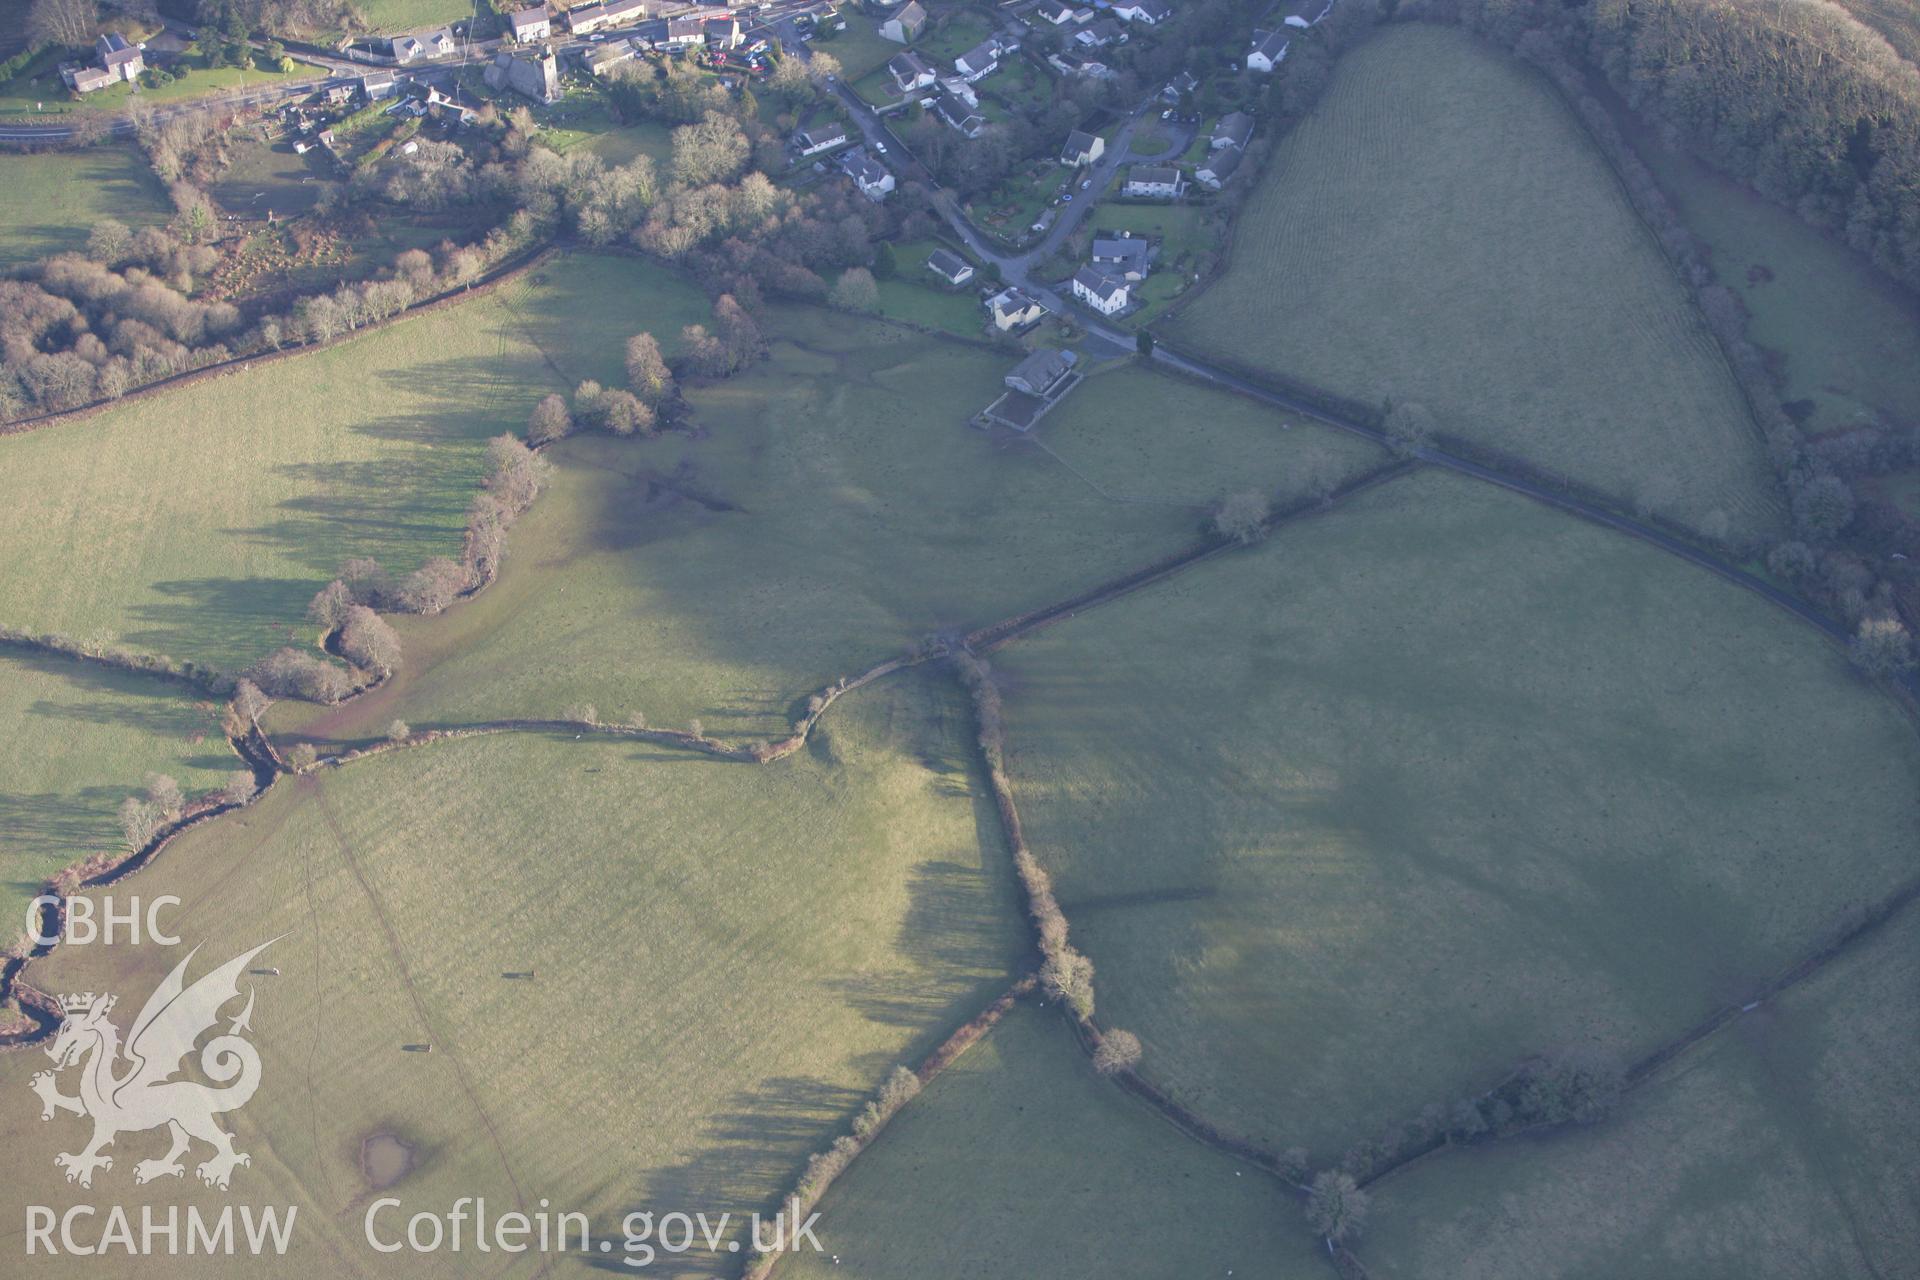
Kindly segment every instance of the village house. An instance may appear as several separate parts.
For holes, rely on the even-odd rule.
[[[658,47],[669,49],[688,48],[706,43],[706,33],[704,20],[698,17],[679,17],[667,19],[664,35],[657,41]]]
[[[1119,0],[1111,7],[1114,14],[1130,23],[1137,23],[1149,27],[1154,27],[1172,17],[1172,7],[1164,0]]]
[[[1075,20],[1075,8],[1061,0],[1042,0],[1034,12],[1037,17],[1055,27],[1062,26]]]
[[[1112,74],[1109,68],[1097,58],[1060,50],[1047,56],[1047,62],[1064,75],[1092,78],[1103,78]]]
[[[631,40],[619,40],[613,42],[590,47],[582,53],[581,62],[588,73],[596,77],[605,77],[616,67],[636,58],[638,51]]]
[[[391,98],[398,92],[401,82],[394,72],[387,70],[376,70],[363,73],[358,80],[360,93],[369,104]]]
[[[975,275],[975,268],[958,255],[944,248],[937,248],[930,253],[926,263],[928,270],[951,285],[957,287],[963,285]]]
[[[604,0],[600,3],[590,4],[568,11],[566,18],[569,30],[575,34],[588,34],[608,27],[619,27],[636,23],[647,16],[648,0]]]
[[[1272,72],[1284,59],[1291,42],[1282,28],[1270,31],[1255,30],[1252,45],[1246,56],[1246,64],[1249,70],[1265,73]]]
[[[973,425],[986,429],[1001,427],[1027,432],[1083,379],[1077,370],[1077,355],[1073,352],[1041,347],[1031,353],[1002,379],[1007,390],[986,409],[973,419]]]
[[[477,106],[463,102],[435,87],[429,87],[425,105],[427,113],[440,121],[463,126],[473,122],[479,114]]]
[[[725,17],[711,17],[703,20],[703,33],[708,48],[715,50],[733,50],[744,43],[744,34],[737,19],[729,15]]]
[[[1126,42],[1129,37],[1125,30],[1110,18],[1101,18],[1077,31],[1072,39],[1080,45],[1089,48],[1098,48]]]
[[[1127,197],[1162,199],[1177,199],[1183,194],[1186,185],[1179,170],[1170,166],[1132,165],[1121,193]]]
[[[1208,156],[1195,171],[1195,180],[1211,190],[1219,190],[1234,174],[1240,166],[1245,154],[1239,147],[1227,146],[1210,151]]]
[[[1023,359],[1002,381],[1010,389],[1034,396],[1045,397],[1060,389],[1063,382],[1074,373],[1078,358],[1075,352],[1040,347]]]
[[[1073,130],[1067,137],[1060,156],[1060,162],[1072,168],[1080,168],[1093,164],[1101,158],[1107,148],[1104,139],[1082,130]]]
[[[132,81],[145,70],[143,51],[139,46],[129,44],[119,32],[106,32],[97,39],[95,49],[97,65],[62,64],[60,74],[67,85],[77,93],[86,94],[123,81]]]
[[[551,15],[545,5],[513,12],[508,19],[514,40],[521,43],[542,41],[550,38],[552,33]]]
[[[1092,263],[1111,275],[1117,275],[1129,282],[1137,282],[1145,278],[1149,271],[1150,243],[1145,237],[1123,236],[1096,237],[1092,243],[1090,255]]]
[[[1244,149],[1253,132],[1253,120],[1244,112],[1234,112],[1224,116],[1217,122],[1209,142],[1210,150],[1228,146]]]
[[[1002,47],[997,40],[989,39],[972,48],[955,59],[954,65],[956,72],[970,83],[980,81],[998,68]]]
[[[518,54],[504,50],[500,51],[484,71],[483,78],[488,85],[496,90],[511,89],[539,103],[550,104],[561,97],[556,57],[550,47],[538,53]]]
[[[408,65],[418,61],[435,59],[448,56],[455,52],[457,46],[449,28],[442,29],[424,34],[411,34],[394,37],[391,42],[392,54],[397,64]]]
[[[887,63],[887,68],[897,93],[903,96],[933,84],[937,77],[935,69],[911,50],[898,54]]]
[[[354,86],[349,84],[328,85],[323,92],[323,101],[330,106],[339,106],[344,105],[352,99],[355,91]]]
[[[904,45],[917,38],[926,25],[928,18],[926,10],[915,0],[909,0],[906,4],[879,25],[878,34],[884,38]]]
[[[841,153],[840,166],[862,193],[875,202],[880,202],[895,189],[895,177],[860,145]]]
[[[1126,308],[1130,301],[1130,286],[1124,279],[1111,275],[1096,266],[1088,265],[1080,268],[1071,280],[1074,296],[1100,314],[1109,317]]]
[[[837,117],[818,120],[811,115],[802,121],[801,127],[793,135],[792,144],[796,153],[801,156],[810,156],[843,144],[847,141],[848,135],[845,123]]]
[[[938,92],[935,105],[935,113],[947,124],[964,137],[971,139],[978,136],[986,126],[986,118],[976,110],[977,100],[971,93],[964,96],[943,83]]]
[[[1190,72],[1180,72],[1160,91],[1162,99],[1171,103],[1178,103],[1182,96],[1195,93],[1199,90],[1199,80]]]
[[[1008,287],[988,299],[986,305],[995,328],[1003,332],[1011,332],[1037,323],[1048,314],[1047,308],[1040,302],[1014,287]]]

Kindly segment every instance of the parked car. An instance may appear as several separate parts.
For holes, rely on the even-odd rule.
[[[1093,184],[1091,179],[1087,179],[1082,181],[1080,188],[1083,191],[1089,190]]]

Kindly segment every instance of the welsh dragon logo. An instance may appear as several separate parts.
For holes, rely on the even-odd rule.
[[[167,1127],[172,1145],[163,1158],[139,1160],[134,1169],[136,1184],[185,1173],[181,1159],[196,1138],[213,1146],[213,1156],[196,1166],[199,1178],[210,1186],[227,1190],[235,1166],[251,1164],[214,1117],[241,1108],[254,1094],[262,1077],[258,1050],[241,1034],[249,1029],[255,999],[249,989],[244,1008],[198,1051],[198,1067],[213,1085],[176,1077],[203,1034],[217,1025],[222,1007],[240,996],[237,977],[271,941],[228,961],[188,986],[184,978],[197,947],[171,971],[148,998],[122,1042],[120,1030],[109,1018],[117,998],[92,994],[60,997],[64,1018],[48,1051],[56,1067],[36,1074],[29,1083],[43,1103],[42,1120],[64,1111],[93,1119],[93,1135],[82,1151],[55,1156],[68,1181],[90,1188],[95,1169],[112,1169],[113,1159],[102,1152],[119,1134]],[[78,1096],[60,1094],[55,1074],[77,1064],[81,1068]]]

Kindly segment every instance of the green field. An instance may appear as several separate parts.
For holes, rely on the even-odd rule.
[[[384,34],[400,34],[425,31],[457,21],[474,17],[474,6],[461,0],[363,0],[356,7],[367,23],[367,30]]]
[[[1278,1148],[1305,1145],[1321,1160],[1496,1082],[1526,1054],[1582,1047],[1626,1058],[1643,1051],[1793,962],[1840,916],[1911,875],[1920,763],[1910,724],[1856,678],[1825,641],[1765,603],[1652,550],[1461,479],[1428,472],[1371,492],[1347,507],[1002,651],[1015,792],[1034,852],[1051,871],[1076,939],[1097,965],[1100,1016],[1142,1035],[1149,1073],[1210,1119]]]
[[[1377,1280],[1409,1280],[1436,1275],[1606,1277],[1610,1280],[1799,1280],[1809,1276],[1908,1276],[1920,1251],[1920,1178],[1910,1154],[1920,1139],[1920,1113],[1907,1068],[1920,1044],[1920,1017],[1913,997],[1920,984],[1920,927],[1909,917],[1779,1001],[1741,1020],[1628,1098],[1614,1119],[1594,1130],[1478,1148],[1425,1162],[1380,1186],[1371,1234],[1359,1250]]]
[[[1313,467],[1341,476],[1374,464],[1371,448],[1311,427],[1281,430],[1281,419],[1243,400],[1145,377],[1162,412],[1108,416],[1110,375],[1095,377],[1042,424],[1041,436],[1074,470],[1032,444],[1006,445],[966,426],[965,417],[997,395],[1010,357],[814,309],[779,311],[774,359],[742,378],[692,394],[701,439],[672,436],[644,443],[578,438],[551,452],[559,468],[552,490],[516,529],[503,575],[486,593],[438,618],[400,620],[409,666],[381,691],[331,712],[282,704],[276,727],[328,739],[376,735],[396,714],[416,725],[553,714],[588,703],[609,719],[642,712],[654,726],[681,727],[697,717],[710,734],[781,736],[799,698],[842,675],[853,675],[946,628],[970,628],[1049,603],[1189,545],[1200,531],[1206,502],[1226,489],[1260,484],[1298,492]],[[1167,440],[1166,415],[1177,411],[1211,422],[1210,450],[1183,450]]]
[[[1023,1003],[916,1099],[824,1197],[818,1235],[826,1254],[802,1253],[780,1267],[780,1276],[884,1280],[923,1273],[932,1258],[943,1276],[1105,1280],[1118,1276],[1223,1276],[1320,1280],[1331,1272],[1302,1223],[1298,1206],[1269,1175],[1190,1142],[1150,1111],[1096,1075],[1060,1019]]]
[[[253,1162],[234,1181],[254,1203],[300,1203],[300,1248],[286,1274],[419,1274],[420,1259],[375,1256],[361,1240],[359,1146],[364,1136],[389,1132],[415,1148],[417,1169],[391,1192],[419,1208],[484,1193],[498,1206],[544,1200],[590,1213],[601,1231],[635,1207],[723,1213],[769,1208],[807,1155],[839,1132],[893,1063],[919,1058],[1006,987],[1026,958],[1026,935],[974,757],[964,698],[948,678],[895,679],[830,714],[812,751],[765,769],[636,745],[526,736],[440,744],[281,784],[247,814],[190,833],[138,880],[143,894],[179,894],[178,926],[211,965],[275,936],[253,1024],[267,1074],[259,1095],[230,1121]],[[90,1194],[62,1183],[51,1156],[79,1135],[23,1103],[0,1112],[6,1150],[22,1154],[0,1193],[9,1220],[21,1221],[21,1203],[65,1205]],[[185,953],[155,947],[61,948],[34,974],[54,990],[144,991]],[[129,1166],[161,1135],[125,1136],[93,1192],[129,1204],[225,1201],[193,1180],[134,1187]],[[0,1087],[22,1100],[39,1053],[0,1055]]]
[[[403,573],[431,556],[457,554],[465,512],[482,474],[484,440],[505,431],[522,431],[533,402],[584,377],[618,381],[624,338],[649,328],[670,339],[688,321],[706,318],[706,300],[686,282],[631,258],[561,258],[475,303],[417,316],[329,348],[133,402],[96,417],[0,440],[0,541],[11,553],[0,565],[0,619],[23,629],[106,637],[136,648],[238,670],[290,638],[306,642],[305,604],[346,558],[367,554]]]
[[[1784,399],[1810,403],[1806,429],[1819,432],[1879,421],[1920,421],[1920,302],[1891,283],[1865,259],[1817,233],[1792,214],[1706,168],[1703,164],[1647,139],[1640,148],[1691,230],[1711,247],[1715,277],[1740,295],[1750,314],[1749,336],[1755,344],[1774,354],[1784,381]]]
[[[1457,30],[1411,25],[1390,28],[1342,60],[1317,111],[1282,141],[1235,228],[1231,267],[1173,325],[1170,338],[1373,404],[1391,399],[1425,404],[1442,429],[1675,518],[1696,523],[1722,511],[1734,533],[1768,532],[1777,518],[1774,488],[1756,433],[1717,346],[1597,152],[1542,78]]]
[[[163,189],[131,145],[102,145],[80,151],[28,154],[0,151],[0,270],[60,251],[83,249],[92,224],[111,217],[133,227],[166,221],[173,213]]]
[[[52,59],[28,69],[31,74],[0,83],[0,116],[102,112],[117,112],[125,108],[136,91],[134,85],[121,81],[75,100],[54,69],[58,59]],[[261,89],[275,84],[324,79],[326,72],[317,65],[297,62],[291,72],[231,67],[211,68],[196,64],[189,66],[185,76],[158,88],[139,87],[138,94],[147,103],[158,106],[182,103],[212,94]]]
[[[10,728],[0,739],[0,920],[17,921],[24,904],[54,872],[94,854],[122,852],[124,845],[115,813],[123,798],[138,791],[147,772],[168,773],[191,796],[220,788],[242,764],[221,733],[219,708],[178,685],[146,677],[119,674],[87,663],[32,655],[0,647],[0,721]]]

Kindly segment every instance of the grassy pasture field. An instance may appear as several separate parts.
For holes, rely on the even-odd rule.
[[[1723,511],[1735,533],[1766,533],[1778,519],[1773,480],[1741,397],[1710,334],[1600,156],[1545,82],[1521,64],[1452,29],[1407,24],[1389,28],[1341,60],[1322,104],[1282,141],[1238,219],[1229,269],[1174,320],[1169,337],[1364,401],[1423,402],[1446,431],[1688,522]]]
[[[1789,211],[1768,202],[1688,156],[1643,137],[1639,147],[1691,230],[1711,247],[1714,275],[1741,296],[1750,314],[1749,335],[1755,344],[1777,355],[1787,400],[1811,402],[1806,428],[1815,433],[1885,420],[1903,423],[1920,420],[1920,301],[1893,284],[1864,258],[1805,225]]]
[[[358,7],[366,22],[368,30],[381,34],[394,35],[427,30],[476,16],[474,6],[464,0],[365,0]]]
[[[504,572],[489,590],[437,619],[399,619],[409,664],[387,687],[334,711],[282,703],[271,722],[284,734],[326,740],[377,736],[396,715],[417,726],[516,716],[552,716],[583,703],[616,720],[638,710],[655,726],[680,727],[695,719],[719,736],[783,736],[796,700],[840,676],[855,674],[946,628],[970,628],[1055,601],[1189,545],[1200,532],[1206,503],[1225,490],[1263,484],[1299,493],[1313,467],[1341,477],[1375,465],[1375,449],[1319,428],[1294,427],[1250,402],[1138,374],[1096,375],[1043,422],[1039,434],[1067,466],[1031,443],[998,441],[965,425],[965,416],[997,395],[1010,357],[846,316],[804,308],[776,313],[774,358],[748,374],[691,395],[701,439],[672,434],[649,442],[578,437],[555,448],[556,483],[514,531]],[[1206,447],[1182,448],[1166,439],[1170,413],[1206,423]],[[1139,410],[1115,414],[1131,389]]]
[[[0,151],[0,269],[8,269],[58,251],[83,249],[92,224],[109,217],[134,227],[166,221],[173,213],[165,193],[140,156],[128,145],[104,144],[80,151],[28,154]]]
[[[965,698],[948,677],[895,678],[834,709],[813,749],[766,769],[629,744],[522,736],[442,743],[279,784],[255,808],[191,832],[137,879],[142,894],[178,893],[181,934],[205,943],[193,974],[273,937],[253,1024],[266,1074],[258,1096],[228,1119],[254,1164],[236,1173],[236,1197],[301,1206],[299,1247],[284,1274],[471,1275],[472,1254],[381,1258],[361,1242],[361,1141],[384,1132],[415,1148],[415,1170],[388,1193],[442,1212],[460,1194],[581,1209],[604,1232],[629,1210],[768,1211],[810,1153],[838,1133],[894,1064],[920,1058],[998,994],[1030,960],[1012,875],[975,762]],[[91,1192],[64,1184],[52,1158],[79,1134],[22,1103],[0,1116],[14,1164],[0,1192],[11,1234],[26,1204],[226,1202],[194,1181],[133,1186],[131,1166],[161,1135],[125,1136]],[[145,993],[186,949],[63,947],[33,973],[49,989]],[[0,1054],[0,1085],[20,1100],[44,1057]],[[585,1260],[564,1260],[548,1274],[587,1274]],[[529,1254],[506,1274],[532,1274],[539,1260]]]
[[[115,809],[126,796],[139,790],[148,771],[172,775],[191,796],[223,787],[228,775],[244,767],[222,736],[219,708],[175,684],[106,670],[89,664],[0,648],[0,721],[10,728],[0,739],[0,920],[18,921],[25,903],[53,873],[94,853],[118,852],[123,846]]]
[[[882,1280],[923,1273],[929,1259],[939,1259],[939,1273],[948,1276],[1103,1280],[1115,1276],[1223,1276],[1320,1280],[1329,1273],[1294,1201],[1267,1175],[1190,1141],[1096,1073],[1060,1018],[1023,1002],[910,1104],[824,1197],[818,1234],[824,1254],[802,1253],[781,1264],[780,1276]]]
[[[134,647],[238,670],[291,637],[307,642],[306,603],[348,557],[369,554],[402,573],[433,555],[457,554],[465,510],[482,476],[484,441],[503,432],[521,432],[537,397],[586,377],[617,380],[625,336],[650,327],[671,342],[683,323],[707,317],[706,299],[680,278],[632,259],[577,256],[554,261],[480,300],[410,318],[331,347],[129,403],[92,417],[0,440],[0,543],[11,551],[0,567],[0,618],[17,627],[115,639]]]
[[[1345,508],[1000,651],[1015,792],[1035,855],[1050,869],[1075,937],[1097,966],[1101,1018],[1141,1034],[1149,1073],[1210,1119],[1276,1147],[1306,1146],[1321,1160],[1494,1083],[1527,1054],[1580,1049],[1631,1059],[1792,963],[1844,912],[1891,890],[1912,874],[1920,758],[1909,724],[1816,635],[1759,600],[1646,548],[1457,477],[1425,472],[1364,495]]]
[[[1634,1093],[1598,1128],[1471,1149],[1424,1162],[1380,1185],[1362,1257],[1378,1280],[1411,1280],[1432,1275],[1593,1277],[1611,1280],[1797,1280],[1812,1276],[1905,1276],[1920,1253],[1920,1173],[1910,1155],[1920,1138],[1920,1113],[1908,1068],[1920,1048],[1920,926],[1909,916],[1756,1014],[1748,1015]]]

